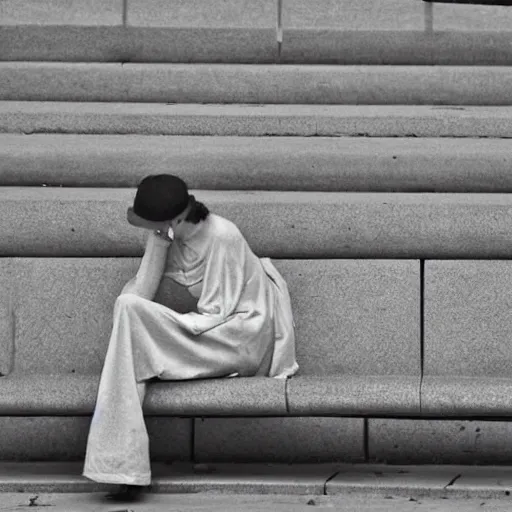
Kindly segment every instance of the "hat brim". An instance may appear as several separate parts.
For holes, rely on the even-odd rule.
[[[156,230],[161,227],[161,223],[159,223],[145,219],[139,216],[134,212],[133,207],[129,207],[127,213],[127,220],[132,226],[152,230]]]

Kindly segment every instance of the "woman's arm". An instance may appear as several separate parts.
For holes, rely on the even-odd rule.
[[[165,267],[168,249],[172,241],[159,236],[153,232],[150,232],[146,245],[145,252],[138,270],[136,276],[127,283],[120,294],[131,293],[149,300],[153,300],[159,286]]]

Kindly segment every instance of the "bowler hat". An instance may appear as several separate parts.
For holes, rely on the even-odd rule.
[[[132,209],[129,207],[128,217],[128,221],[135,226],[150,228],[152,223],[168,221],[173,219],[184,211],[189,203],[189,197],[188,188],[185,182],[177,176],[166,174],[146,176],[138,186]]]

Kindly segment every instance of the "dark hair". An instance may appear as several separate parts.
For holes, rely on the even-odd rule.
[[[191,208],[185,220],[186,221],[194,224],[198,224],[201,221],[206,219],[210,213],[208,208],[202,203],[197,201],[193,195],[189,195],[189,199],[191,206]]]

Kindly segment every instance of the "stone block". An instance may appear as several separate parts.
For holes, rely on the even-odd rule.
[[[126,34],[129,38],[126,45],[120,52],[123,62],[172,63],[180,62],[250,64],[275,63],[278,49],[275,34],[275,29],[222,28],[172,28],[144,27],[127,27]]]
[[[260,416],[287,415],[285,391],[286,380],[261,377],[249,378],[211,379],[182,382],[156,382],[151,385],[144,404],[144,409],[147,414],[182,416],[195,416],[199,414],[209,416]]]
[[[39,62],[44,61],[81,63],[116,62],[126,62],[136,50],[135,43],[129,36],[128,31],[122,25],[122,21],[117,25],[44,25],[2,26],[0,20],[0,61],[18,61]],[[87,77],[83,76],[76,81],[78,89],[87,82]],[[101,80],[97,74],[96,80]]]
[[[208,64],[118,64],[31,62],[0,62],[0,71],[3,80],[0,84],[0,100],[63,101],[194,103],[338,104],[461,105],[512,105],[512,93],[507,84],[511,81],[512,69],[506,66],[322,66],[299,66]]]
[[[19,416],[15,417],[3,416],[0,420],[0,460],[5,461],[56,461],[84,460],[90,421],[90,417],[73,417],[41,416],[27,417]],[[146,422],[150,441],[150,452],[153,460],[190,460],[191,432],[191,420],[175,418],[147,418]]]
[[[73,187],[135,187],[148,172],[179,174],[192,188],[210,190],[248,190],[390,192],[508,192],[512,190],[512,177],[509,171],[512,161],[509,141],[505,139],[430,138],[408,137],[303,137],[181,136],[44,134],[24,135],[7,133],[0,135],[0,185],[5,186],[34,186],[47,185]],[[333,134],[336,130],[336,120],[316,120],[321,130]],[[499,117],[493,123],[512,128],[511,120]],[[441,116],[433,122],[438,126],[445,124]],[[361,129],[365,130],[375,117],[369,118]],[[467,115],[466,124],[474,122],[474,117]],[[426,119],[418,116],[418,125]]]
[[[508,66],[512,65],[512,31],[505,32],[495,31],[460,31],[442,30],[431,33],[432,43],[432,63],[440,66],[453,65],[478,66],[495,65]]]
[[[509,6],[487,5],[470,5],[439,3],[433,4],[433,27],[434,31],[481,32],[509,32],[509,37],[512,37],[512,10]]]
[[[297,333],[297,357],[300,362],[301,374],[318,376],[350,374],[355,375],[419,375],[420,366],[419,315],[419,263],[414,261],[370,260],[361,261],[345,260],[331,260],[306,265],[296,262],[277,261],[277,266],[287,281],[295,314]]]
[[[38,100],[38,98],[43,101],[51,99],[58,100],[70,100],[74,98],[78,101],[117,101],[127,101],[126,86],[122,74],[122,64],[105,64],[76,62],[72,63],[50,62],[0,62],[0,73],[2,77],[0,84],[0,99]]]
[[[127,11],[127,22],[128,26],[147,27],[165,27],[186,28],[191,27],[202,28],[216,28],[220,29],[231,27],[250,29],[267,28],[276,30],[277,4],[272,0],[220,0],[214,3],[206,3],[201,0],[128,0]]]
[[[0,4],[0,26],[7,26],[45,25],[54,26],[65,26],[69,25],[84,26],[114,26],[123,24],[123,0],[24,0],[22,6],[18,0],[3,0]]]
[[[127,60],[134,62],[229,62],[237,63],[246,62],[275,62],[277,53],[276,29],[277,25],[277,3],[273,0],[223,0],[212,3],[196,0],[129,0],[127,7],[127,25],[130,35],[132,51]]]
[[[200,462],[283,462],[290,463],[294,462],[307,463],[315,462],[362,461],[364,457],[363,420],[356,418],[240,418],[218,419],[195,419],[195,461]]]
[[[189,416],[206,415],[217,416],[236,415],[245,416],[286,415],[285,381],[281,379],[261,378],[254,377],[242,379],[214,379],[179,382],[151,382],[148,386],[143,412],[147,416]],[[91,416],[94,410],[99,382],[99,371],[97,375],[57,374],[53,367],[50,374],[23,373],[18,372],[8,377],[0,379],[0,409],[4,416],[28,415],[59,416],[64,414],[68,416]],[[84,365],[91,365],[91,361],[84,361]]]
[[[109,341],[114,303],[124,284],[136,273],[137,261],[101,259],[28,259],[17,259],[11,277],[16,287],[16,298],[14,304],[16,319],[16,339],[15,372],[19,374],[31,373],[96,374],[101,370]]]
[[[403,259],[426,258],[507,258],[510,254],[509,240],[512,236],[512,200],[509,194],[338,193],[332,192],[203,191],[192,190],[213,212],[232,220],[238,226],[257,255],[275,258],[309,259],[356,258],[398,258]],[[0,187],[0,252],[1,256],[72,256],[76,257],[141,256],[146,234],[126,223],[126,209],[133,201],[134,189],[28,187]]]
[[[512,303],[510,288],[512,281],[512,262],[507,260],[491,261],[467,261],[428,261],[425,265],[425,313],[424,370],[426,375],[482,377],[510,377],[510,332],[512,325],[510,314]],[[495,237],[507,237],[503,234],[496,233]],[[499,222],[499,216],[494,221]]]
[[[424,22],[424,3],[420,0],[391,0],[384,5],[378,0],[364,0],[363,2],[355,3],[349,0],[325,0],[319,4],[313,4],[307,0],[287,0],[284,4],[283,15],[283,24],[284,30],[289,29],[317,30],[328,29],[333,29],[349,31],[423,31],[425,27]]]
[[[454,375],[450,376],[430,375],[425,375],[422,380],[421,387],[421,415],[456,417],[487,417],[491,416],[500,417],[510,416],[512,411],[510,401],[510,397],[512,393],[512,380],[510,376],[501,378],[481,376],[477,377]]]
[[[283,4],[283,43],[281,53],[281,62],[357,64],[423,64],[430,63],[430,36],[425,32],[424,5],[422,1],[393,0],[384,4],[376,0],[368,0],[356,3],[346,0],[328,0],[313,4],[305,0],[289,0]]]
[[[398,464],[508,464],[512,456],[511,442],[512,430],[512,422],[499,421],[443,420],[424,420],[369,419],[369,460],[373,461]]]
[[[14,260],[10,277],[13,288],[13,305],[16,322],[16,332],[15,372],[18,376],[29,372],[39,374],[66,374],[70,376],[97,374],[101,371],[110,336],[114,303],[126,282],[134,276],[138,268],[139,260],[131,259],[75,258],[49,259],[28,258]],[[195,300],[182,288],[169,279],[164,279],[155,300],[180,312],[190,311]],[[84,392],[78,384],[75,397],[88,410],[91,388]],[[48,396],[44,393],[40,398],[42,403],[48,404]]]
[[[91,416],[94,410],[97,395],[99,380],[99,370],[97,375],[57,374],[53,368],[51,373],[45,374],[37,374],[25,372],[18,372],[0,380],[0,408],[3,416]],[[21,365],[28,366],[35,361],[21,361]],[[54,347],[49,356],[62,349]],[[91,365],[91,361],[83,361],[83,366]],[[69,340],[65,339],[64,347],[68,344]]]
[[[13,286],[14,284],[11,278],[11,273],[13,268],[13,264],[12,260],[0,259],[0,288],[2,291],[2,299],[0,302],[0,377],[9,375],[13,369],[14,363],[15,341],[15,317],[13,303],[14,295]]]
[[[359,415],[370,416],[391,415],[395,416],[420,414],[420,376],[352,375],[303,377],[299,376],[290,380],[287,386],[287,395],[290,414],[300,416],[339,415]]]

